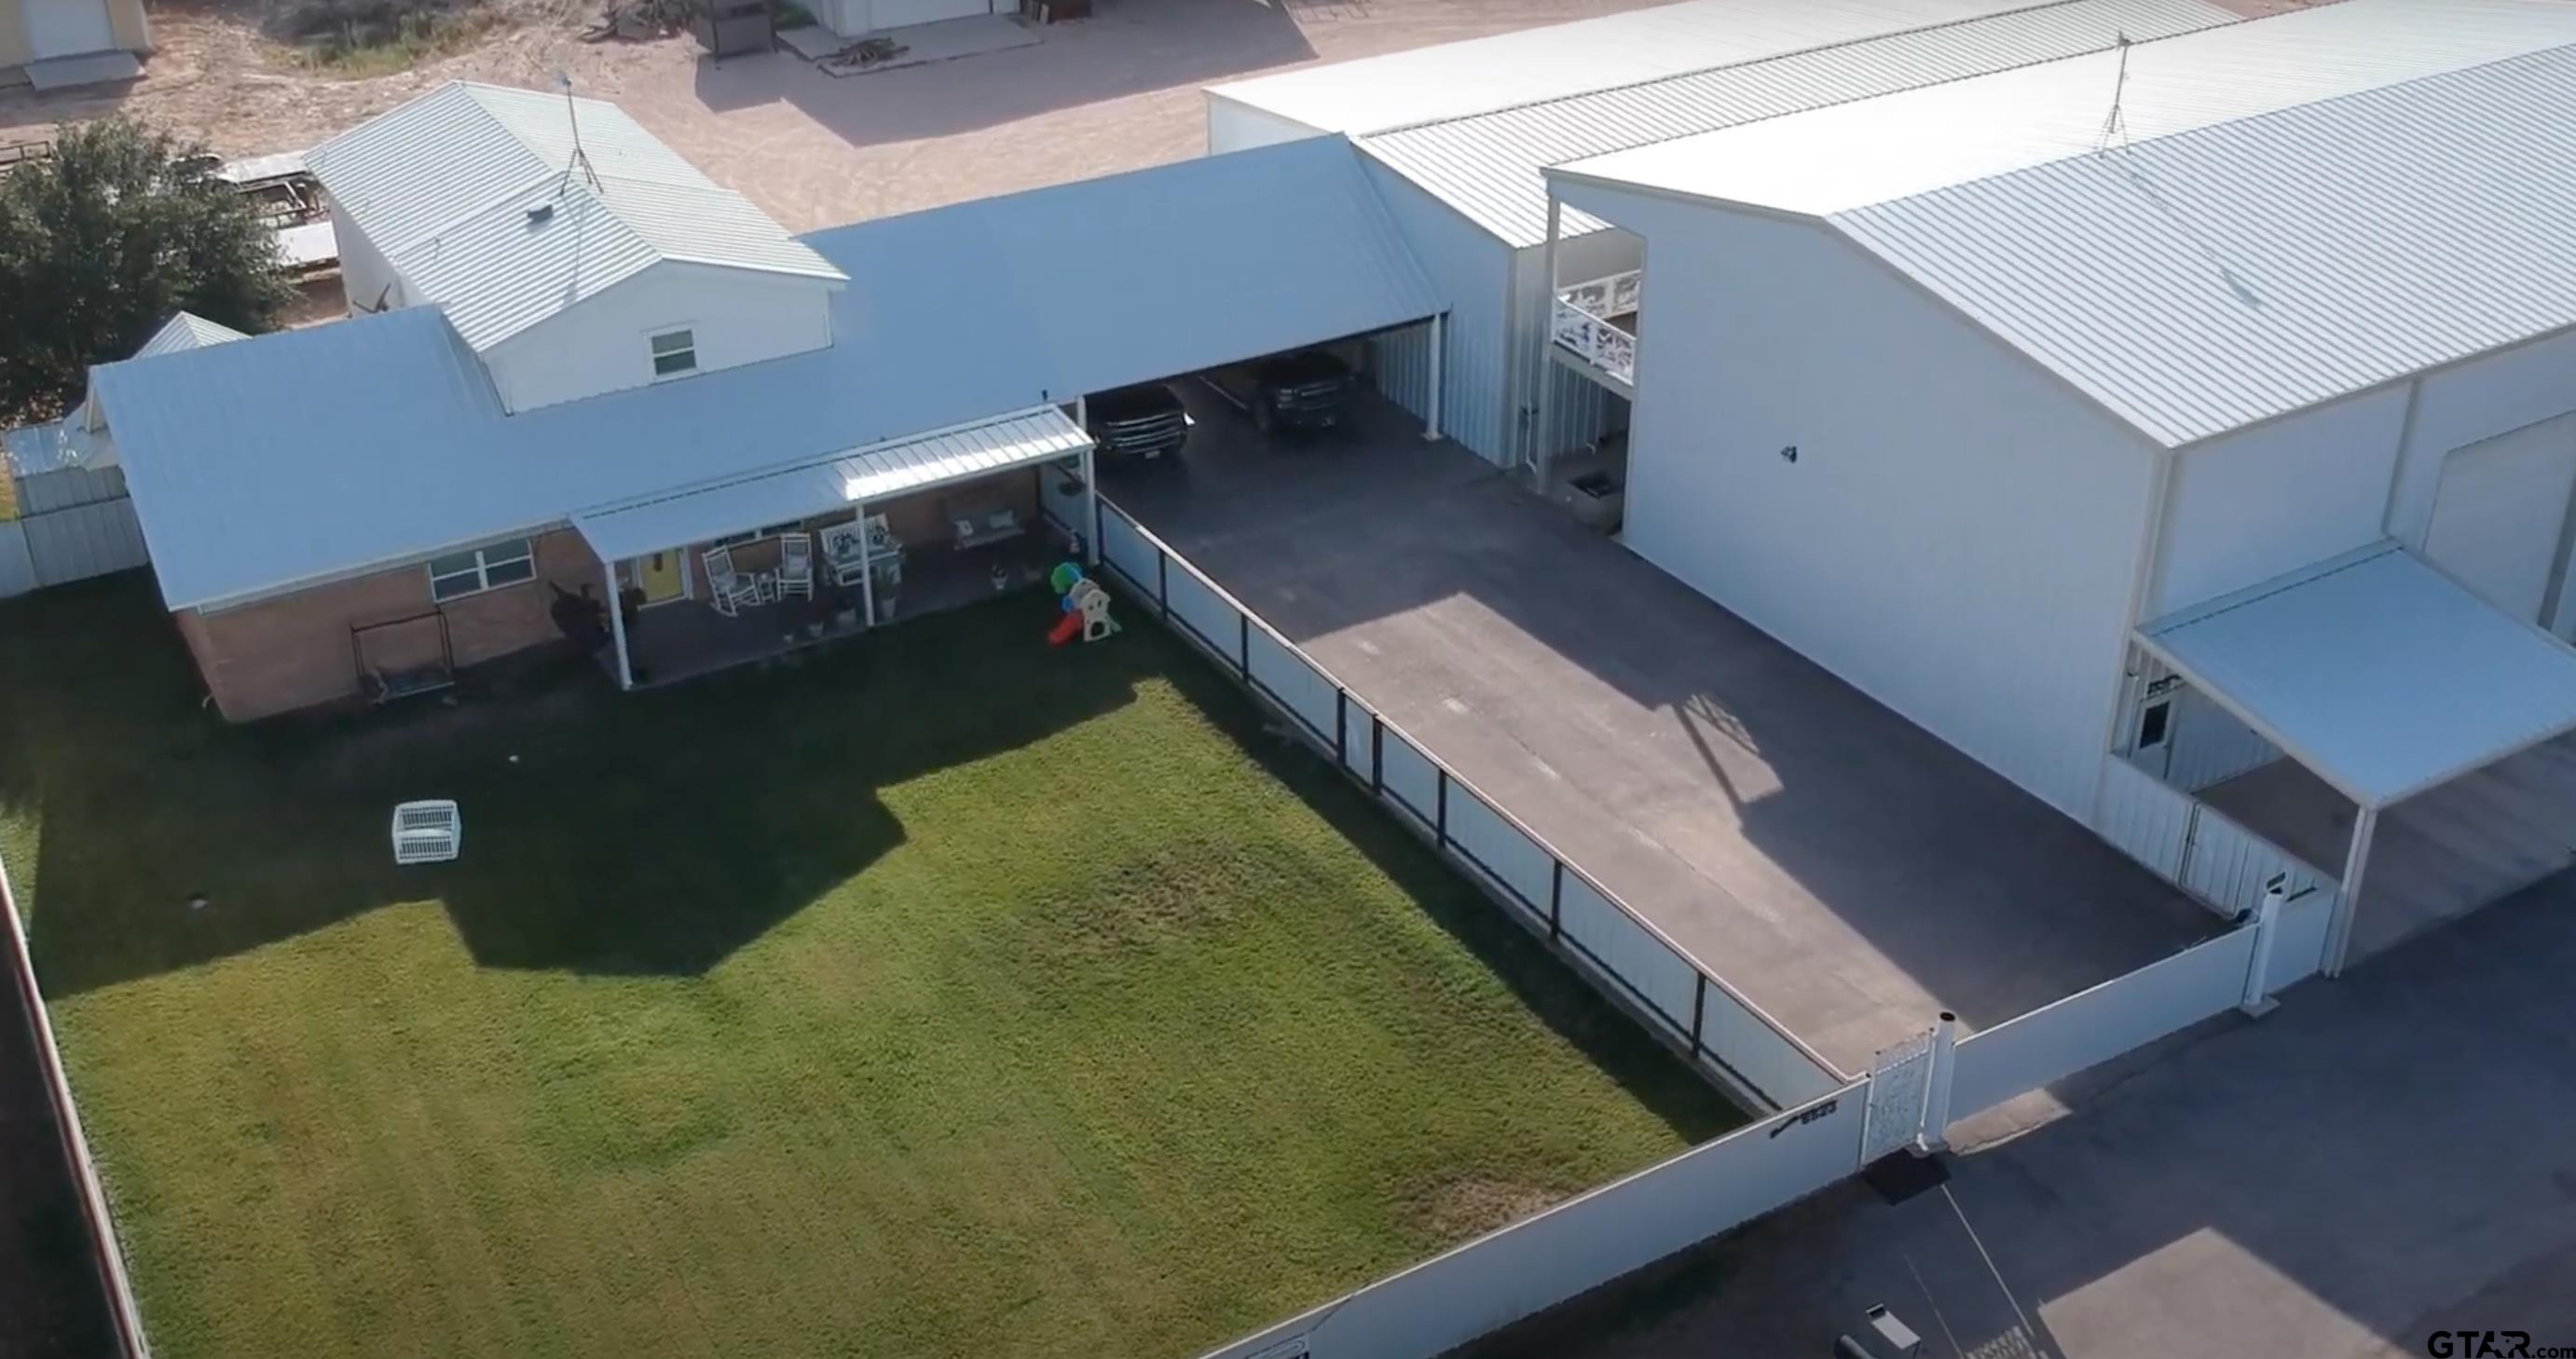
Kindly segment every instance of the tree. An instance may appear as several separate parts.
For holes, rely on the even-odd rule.
[[[252,203],[215,175],[216,162],[202,150],[120,115],[65,130],[51,159],[27,162],[0,176],[0,427],[56,416],[81,397],[90,365],[129,358],[175,311],[184,310],[249,333],[269,328],[294,295],[277,267],[275,237]]]

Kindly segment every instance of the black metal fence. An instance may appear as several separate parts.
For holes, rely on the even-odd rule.
[[[1452,858],[1598,986],[1696,1061],[1774,1109],[1796,1106],[1844,1086],[1842,1074],[1658,929],[1446,764],[1104,496],[1091,533],[1109,577],[1290,719],[1302,735]],[[1065,511],[1080,513],[1069,503],[1047,507],[1061,527]]]

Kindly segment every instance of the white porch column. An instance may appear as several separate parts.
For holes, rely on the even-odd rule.
[[[1085,539],[1086,565],[1096,567],[1100,562],[1102,518],[1101,503],[1096,472],[1096,445],[1086,444],[1080,456],[1080,472],[1086,490],[1089,524]]]
[[[2339,976],[2346,963],[2353,923],[2361,893],[2378,817],[2378,808],[2362,805],[2358,811],[2343,872],[2341,893],[2329,930],[2321,972],[2328,977]]]
[[[1077,396],[1074,406],[1073,419],[1077,426],[1087,429],[1087,396]]]
[[[863,628],[872,630],[877,624],[873,591],[873,555],[865,526],[867,514],[864,501],[854,505],[855,512],[854,521],[860,525],[861,557],[861,580],[863,611]]]
[[[1941,1011],[1932,1039],[1923,1122],[1918,1138],[1919,1146],[1928,1153],[1947,1149],[1946,1129],[1950,1119],[1952,1080],[1954,1074],[1957,1018],[1954,1012]]]
[[[1548,494],[1555,445],[1550,430],[1550,394],[1555,383],[1554,332],[1559,297],[1557,273],[1557,248],[1560,232],[1562,205],[1551,185],[1548,192],[1546,237],[1543,255],[1543,296],[1540,302],[1540,322],[1531,436],[1533,452],[1534,489],[1543,497]]]
[[[1445,312],[1430,318],[1428,390],[1424,437],[1426,441],[1435,441],[1442,437],[1443,390],[1444,384]]]
[[[634,687],[627,639],[623,619],[622,599],[620,595],[614,562],[603,562],[603,571],[607,592],[607,610],[615,655],[616,675],[621,690],[630,690]]]

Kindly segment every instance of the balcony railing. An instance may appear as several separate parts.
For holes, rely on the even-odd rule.
[[[1632,315],[1640,309],[1642,270],[1629,271],[1560,288],[1557,293],[1562,300],[1597,318],[1610,318]]]
[[[1552,333],[1555,343],[1590,366],[1626,384],[1634,385],[1636,338],[1604,319],[1571,302],[1560,299],[1555,303]]]

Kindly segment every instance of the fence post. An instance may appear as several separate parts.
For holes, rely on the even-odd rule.
[[[1561,905],[1565,872],[1565,863],[1551,853],[1552,872],[1548,915],[1549,937],[1552,942],[1561,938]]]
[[[2193,798],[2187,817],[2184,839],[2174,876],[2175,884],[2190,892],[2191,869],[2196,853],[2198,834],[2203,804]]]
[[[1917,1141],[1926,1152],[1945,1150],[1955,1062],[1955,1033],[1957,1018],[1954,1012],[1941,1011],[1932,1037],[1922,1128]]]
[[[1707,975],[1695,971],[1695,986],[1690,1031],[1691,1048],[1694,1055],[1702,1051],[1704,1046],[1702,1041],[1707,985]]]
[[[1249,615],[1238,610],[1239,635],[1238,640],[1238,663],[1244,678],[1249,682],[1251,678],[1249,663]]]
[[[2250,1017],[2260,1017],[2278,1006],[2268,993],[2268,974],[2280,913],[2286,901],[2286,874],[2276,874],[2268,882],[2261,903],[2255,910],[2252,924],[2255,934],[2243,987],[2239,1009]]]
[[[1336,759],[1347,772],[1348,766],[1348,692],[1337,686],[1334,742]]]
[[[1170,607],[1168,599],[1168,570],[1169,554],[1157,548],[1157,570],[1156,595],[1158,607],[1161,616],[1167,623],[1170,616]]]
[[[1372,792],[1382,797],[1384,793],[1383,772],[1383,747],[1384,725],[1381,717],[1372,710],[1371,716],[1370,765],[1370,784]]]
[[[1446,832],[1446,813],[1449,789],[1449,778],[1445,767],[1435,763],[1435,843],[1443,848],[1449,844]]]

